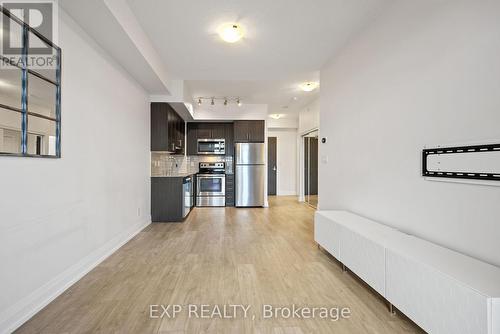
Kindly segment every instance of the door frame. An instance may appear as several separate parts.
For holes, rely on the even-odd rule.
[[[304,185],[305,177],[305,171],[304,166],[305,162],[304,149],[304,138],[309,134],[317,131],[319,137],[319,126],[314,128],[310,129],[299,134],[298,139],[298,145],[299,155],[298,164],[299,176],[299,180],[298,187],[299,193],[298,202],[305,202],[305,189]],[[318,161],[319,159],[319,152],[320,146],[318,146]],[[317,208],[319,208],[319,204]],[[319,179],[318,182],[319,184]]]

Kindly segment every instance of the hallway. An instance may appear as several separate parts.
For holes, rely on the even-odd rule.
[[[339,263],[318,248],[313,240],[313,209],[296,201],[296,197],[271,197],[269,209],[203,208],[193,211],[184,224],[152,224],[64,293],[19,329],[17,333],[261,333],[382,333],[422,333],[416,326],[400,316],[391,316],[384,301],[351,274],[342,273]],[[150,305],[181,304],[184,308],[189,304],[227,305],[232,304],[249,305],[256,318],[218,319],[217,320],[189,318],[187,312],[180,312],[175,319],[149,317]],[[262,304],[281,306],[350,308],[351,318],[334,321],[326,319],[261,319]]]

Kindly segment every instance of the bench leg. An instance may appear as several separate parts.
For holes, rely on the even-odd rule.
[[[396,314],[395,308],[394,308],[392,303],[389,303],[389,311],[391,315],[395,316]]]

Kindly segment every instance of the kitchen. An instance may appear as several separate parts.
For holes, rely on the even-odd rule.
[[[165,102],[152,102],[151,107],[151,209],[153,222],[183,222],[194,207],[266,207],[266,172],[265,120],[226,120],[222,121],[200,120],[185,122],[172,105]]]

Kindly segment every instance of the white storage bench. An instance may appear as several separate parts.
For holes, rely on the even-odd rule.
[[[500,268],[488,264],[416,237],[409,235],[387,226],[345,211],[317,211],[315,218],[315,240],[321,246],[411,319],[429,333],[472,334],[500,334]]]

